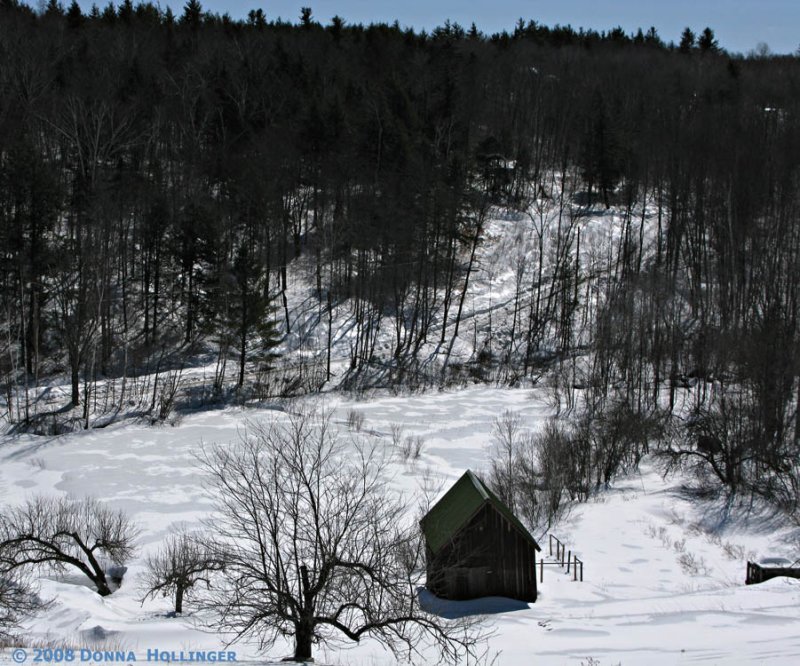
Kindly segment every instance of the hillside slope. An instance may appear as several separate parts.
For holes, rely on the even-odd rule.
[[[780,578],[758,586],[744,587],[745,559],[772,556],[792,557],[794,532],[775,517],[755,510],[694,500],[682,490],[681,477],[663,479],[654,463],[646,461],[640,473],[622,479],[587,503],[577,506],[553,532],[585,562],[584,582],[576,582],[557,566],[546,566],[539,602],[529,605],[496,598],[450,608],[454,612],[486,612],[485,626],[496,630],[487,647],[501,665],[552,664],[795,663],[800,653],[799,581]],[[195,626],[191,612],[185,618],[167,619],[168,602],[160,599],[140,605],[138,587],[145,555],[178,525],[196,526],[210,513],[212,500],[205,495],[192,456],[201,442],[229,443],[247,419],[281,418],[281,405],[276,409],[207,411],[187,416],[178,426],[157,428],[122,425],[55,438],[25,436],[5,438],[0,449],[0,502],[6,504],[39,492],[77,497],[91,494],[129,512],[142,529],[140,548],[120,590],[103,600],[76,578],[42,580],[43,593],[57,598],[54,607],[29,624],[25,635],[47,644],[106,644],[139,651],[219,648],[224,639]],[[419,460],[406,460],[394,450],[392,485],[415,504],[425,492],[441,492],[467,468],[485,468],[493,417],[509,407],[522,415],[527,427],[538,428],[550,410],[539,392],[478,387],[409,397],[374,394],[369,401],[355,402],[331,395],[327,402],[338,428],[347,436],[347,416],[354,409],[365,416],[361,435],[391,449],[390,424],[403,424],[405,432],[425,439]],[[387,664],[393,661],[376,645],[368,641],[355,648],[318,649],[318,660],[328,664]],[[240,660],[262,658],[251,645],[234,645]],[[291,652],[287,645],[267,656],[279,657]],[[547,535],[537,535],[547,556]]]

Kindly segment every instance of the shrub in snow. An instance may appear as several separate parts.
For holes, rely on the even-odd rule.
[[[348,428],[352,431],[360,432],[363,428],[365,423],[365,418],[363,413],[358,411],[354,409],[348,410],[347,418],[347,422]]]
[[[563,514],[566,498],[576,499],[585,497],[582,489],[581,457],[576,454],[574,435],[555,420],[548,421],[541,432],[534,434],[525,429],[518,414],[507,411],[495,420],[493,432],[493,445],[490,451],[489,485],[507,505],[534,529],[549,528]]]
[[[398,450],[400,450],[402,444],[403,438],[404,428],[402,424],[392,423],[390,426],[390,431],[392,442],[393,447]]]
[[[678,562],[685,573],[695,576],[696,575],[709,575],[710,571],[708,566],[703,558],[696,556],[690,552],[681,552],[678,558]]]
[[[424,447],[424,439],[420,436],[409,435],[404,439],[402,447],[402,453],[405,460],[418,460]]]
[[[24,619],[29,617],[42,608],[44,604],[34,591],[26,577],[18,570],[4,572],[0,574],[0,647],[15,645],[13,633]]]

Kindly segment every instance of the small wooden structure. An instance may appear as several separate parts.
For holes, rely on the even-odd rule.
[[[792,566],[784,566],[766,567],[753,562],[747,561],[746,585],[761,583],[776,577],[782,576],[800,579],[800,568]]]
[[[468,470],[429,511],[420,523],[426,540],[427,574],[427,588],[440,598],[460,600],[489,596],[502,596],[524,601],[535,602],[537,597],[536,564],[535,555],[541,549],[535,540],[510,510],[478,477]]]

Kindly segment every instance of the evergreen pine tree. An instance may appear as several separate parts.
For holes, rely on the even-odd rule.
[[[263,30],[266,25],[266,21],[265,16],[263,9],[259,8],[255,10],[250,10],[248,14],[248,23],[253,26],[259,30]]]
[[[56,0],[48,0],[44,13],[45,16],[64,16],[64,10],[62,4]]]
[[[682,33],[680,42],[679,47],[680,52],[685,53],[689,53],[694,46],[696,37],[693,31],[687,26]]]
[[[128,24],[132,22],[134,14],[134,8],[131,0],[124,0],[120,5],[117,13],[119,18],[123,23]]]
[[[302,7],[300,16],[302,28],[309,29],[312,25],[312,9],[309,7]]]
[[[197,0],[189,0],[184,6],[184,12],[180,22],[193,30],[197,30],[200,26],[202,22],[203,10],[201,3]]]
[[[81,27],[84,21],[84,17],[82,13],[81,9],[76,0],[72,0],[66,14],[67,22],[68,26],[72,29],[76,29]]]
[[[116,22],[117,16],[117,12],[113,4],[114,3],[109,2],[105,7],[102,12],[101,17],[104,23],[112,25]]]
[[[701,34],[698,40],[698,46],[703,53],[716,52],[720,49],[714,33],[713,30],[708,27],[706,27]]]

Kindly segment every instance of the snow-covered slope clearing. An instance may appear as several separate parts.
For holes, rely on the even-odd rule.
[[[653,462],[646,461],[640,472],[619,481],[587,503],[575,507],[553,533],[585,563],[584,582],[576,582],[558,566],[547,565],[536,605],[497,599],[469,602],[449,610],[486,612],[485,626],[494,630],[488,646],[498,665],[557,664],[796,663],[800,655],[800,582],[781,577],[757,586],[744,586],[746,559],[773,556],[792,557],[792,531],[773,516],[694,499],[681,491],[681,478],[662,478]],[[28,436],[6,437],[0,447],[0,503],[17,503],[36,493],[81,497],[92,494],[116,508],[125,509],[142,529],[139,550],[119,591],[102,599],[79,579],[41,580],[44,595],[56,598],[53,607],[27,625],[25,637],[40,644],[98,645],[103,644],[136,651],[222,648],[224,638],[196,627],[190,603],[184,618],[168,618],[169,601],[160,599],[141,605],[139,585],[145,556],[180,525],[195,527],[210,513],[213,500],[205,495],[193,455],[201,442],[231,442],[247,419],[281,417],[281,411],[228,409],[191,414],[175,427],[116,426],[54,438]],[[405,434],[422,436],[424,443],[419,459],[406,460],[395,450],[391,483],[415,503],[427,492],[441,492],[467,468],[485,468],[493,418],[508,408],[520,413],[529,427],[539,427],[550,410],[540,395],[533,391],[476,388],[416,396],[374,396],[367,402],[353,402],[337,396],[327,399],[337,425],[346,434],[348,414],[354,409],[365,416],[361,436],[373,438],[382,446],[392,447],[391,424],[403,424]],[[317,648],[317,660],[326,664],[387,664],[393,661],[377,644],[368,641],[352,648]],[[263,659],[251,645],[236,644],[238,660]],[[266,657],[277,659],[292,652],[287,644]],[[545,557],[548,553],[548,535],[538,535]]]
[[[287,266],[286,309],[279,307],[273,314],[282,336],[271,372],[261,375],[254,357],[248,361],[244,390],[237,390],[238,354],[222,351],[212,335],[206,336],[192,355],[179,361],[162,350],[126,376],[97,376],[84,386],[90,404],[69,409],[70,387],[66,374],[49,376],[37,386],[16,386],[9,405],[6,395],[0,396],[0,427],[7,431],[20,428],[49,434],[105,425],[128,418],[168,419],[174,413],[197,408],[323,390],[394,385],[416,388],[494,381],[509,384],[529,384],[547,370],[565,341],[555,328],[569,322],[569,347],[582,350],[589,342],[602,289],[619,256],[626,233],[641,236],[642,256],[651,257],[657,228],[655,209],[648,205],[629,210],[591,208],[566,199],[559,207],[560,180],[554,176],[549,195],[535,201],[526,212],[493,207],[483,225],[473,262],[466,247],[459,248],[459,274],[454,278],[447,308],[445,288],[431,290],[430,325],[423,342],[409,344],[398,357],[395,352],[413,337],[419,314],[409,302],[397,313],[390,301],[373,313],[369,337],[375,339],[368,358],[359,351],[359,313],[364,305],[355,297],[344,297],[328,306],[316,285],[314,256],[304,252]],[[575,293],[575,310],[567,316],[558,315],[562,287],[555,275],[582,274],[580,287]],[[330,350],[330,377],[326,375]],[[26,416],[34,423],[24,426]]]

